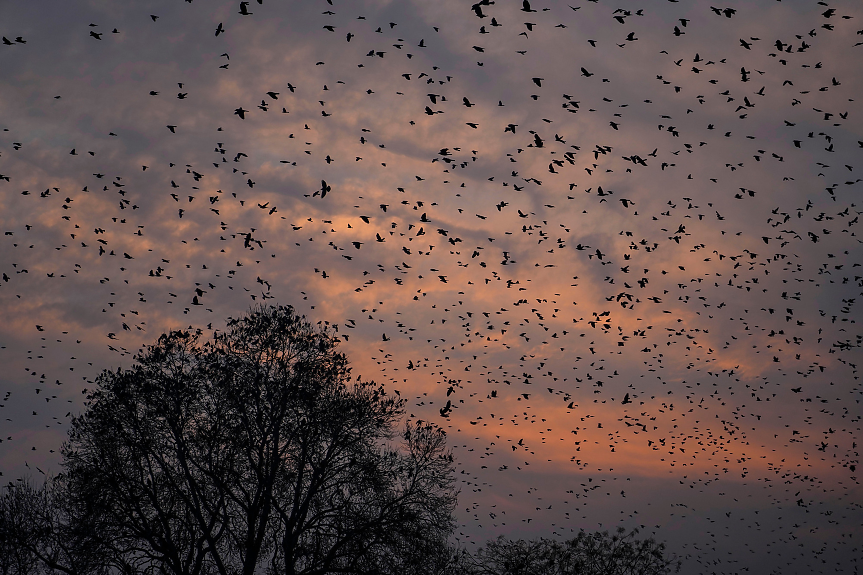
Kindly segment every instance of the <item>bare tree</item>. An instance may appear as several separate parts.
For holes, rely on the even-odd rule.
[[[331,328],[311,325],[289,307],[257,307],[244,317],[229,321],[227,331],[202,344],[199,332],[173,331],[139,354],[132,369],[102,372],[81,416],[74,419],[63,453],[63,471],[57,483],[77,513],[62,518],[83,521],[87,531],[106,553],[101,567],[114,572],[137,573],[164,572],[176,575],[218,575],[358,573],[422,573],[434,568],[429,558],[445,556],[455,502],[453,461],[442,430],[423,422],[410,423],[398,434],[396,427],[403,414],[403,401],[388,394],[382,385],[352,379],[346,357],[335,350],[338,340]],[[40,556],[45,566],[74,575],[85,575],[57,558],[48,563]],[[45,540],[27,543],[36,553]]]
[[[22,479],[4,486],[0,499],[0,575],[37,575],[39,563],[29,545],[22,545],[21,542],[33,539],[37,535],[25,526],[36,524],[33,511],[39,503],[34,496],[38,491],[31,481]]]
[[[0,574],[5,575],[37,575],[54,572],[69,575],[99,575],[105,573],[113,566],[108,549],[93,528],[93,524],[86,515],[88,511],[87,506],[78,505],[65,488],[62,477],[49,477],[43,484],[38,485],[28,478],[21,478],[3,487],[0,493]]]

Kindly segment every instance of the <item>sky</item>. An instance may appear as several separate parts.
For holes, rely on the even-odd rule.
[[[258,303],[291,305],[313,322],[330,322],[357,375],[376,380],[407,400],[406,418],[433,422],[445,429],[459,467],[458,543],[473,549],[492,536],[569,538],[580,529],[639,528],[682,558],[685,573],[852,573],[860,569],[863,490],[859,484],[860,387],[861,208],[863,5],[856,2],[689,0],[651,1],[350,1],[2,1],[0,5],[0,387],[0,467],[4,479],[60,472],[59,446],[100,370],[130,367],[136,352],[169,329],[201,328],[208,335]]]

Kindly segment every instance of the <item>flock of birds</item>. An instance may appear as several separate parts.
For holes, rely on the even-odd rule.
[[[858,365],[863,338],[855,306],[863,280],[859,227],[863,125],[857,120],[863,12],[854,4],[763,2],[715,6],[697,0],[659,3],[589,0],[583,4],[498,0],[372,7],[333,0],[278,7],[262,0],[209,6],[189,0],[161,5],[161,15],[131,6],[64,30],[55,45],[26,9],[1,25],[0,61],[11,70],[0,107],[0,272],[0,356],[4,365],[0,459],[4,477],[57,471],[56,448],[98,369],[131,363],[135,351],[172,327],[217,329],[255,303],[289,303],[334,331],[355,367],[407,400],[407,417],[435,422],[449,432],[461,482],[459,542],[477,546],[490,535],[567,537],[580,528],[641,526],[684,558],[686,572],[856,572],[862,552],[859,474],[861,399]],[[65,57],[80,68],[63,76],[50,64]]]

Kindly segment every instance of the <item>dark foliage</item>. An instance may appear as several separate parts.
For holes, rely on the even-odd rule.
[[[664,575],[679,571],[681,563],[674,557],[666,557],[664,545],[651,539],[637,539],[638,530],[627,532],[621,526],[614,535],[606,531],[589,533],[581,530],[576,537],[563,542],[549,539],[529,540],[508,540],[501,537],[488,543],[473,556],[464,556],[461,560],[461,569],[465,574],[476,575]]]

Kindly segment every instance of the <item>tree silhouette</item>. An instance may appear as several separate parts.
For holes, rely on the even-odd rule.
[[[95,575],[104,573],[116,565],[108,547],[96,536],[92,523],[87,516],[89,506],[79,505],[72,494],[65,489],[62,477],[49,477],[40,487],[28,478],[20,478],[4,487],[0,495],[0,574],[5,575],[37,575],[48,572],[70,575]]]
[[[202,344],[199,332],[171,331],[138,355],[131,369],[102,372],[83,414],[73,420],[63,451],[63,472],[40,491],[23,484],[6,488],[7,507],[22,506],[30,511],[4,514],[2,536],[39,557],[44,567],[74,575],[107,571],[125,573],[165,572],[175,575],[218,575],[358,573],[424,573],[448,561],[447,539],[455,524],[452,515],[456,499],[452,460],[443,431],[427,423],[409,422],[400,434],[396,428],[403,414],[403,402],[372,382],[352,380],[346,357],[336,351],[337,337],[331,328],[312,325],[288,307],[260,307],[228,322],[227,331]],[[77,548],[58,551],[58,542],[72,546]]]
[[[638,530],[627,531],[620,526],[614,535],[606,531],[589,533],[581,530],[576,537],[562,542],[549,539],[529,540],[508,540],[502,537],[489,542],[473,556],[461,556],[461,573],[472,575],[664,575],[679,571],[680,563],[674,556],[666,558],[664,545],[650,538],[642,540],[637,539]]]

